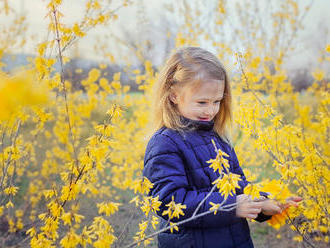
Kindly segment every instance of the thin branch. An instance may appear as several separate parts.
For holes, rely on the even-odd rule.
[[[11,150],[8,155],[8,157],[5,165],[3,169],[4,169],[3,171],[3,175],[1,179],[0,189],[2,190],[5,177],[6,174],[11,161],[11,157],[12,153]],[[18,137],[19,132],[21,125],[21,121],[19,120],[18,122],[16,131],[14,136],[12,145],[15,145],[17,137]]]
[[[76,35],[73,35],[71,39],[65,44],[61,50],[61,52],[64,52],[70,45],[74,44],[75,40],[76,42],[78,38]],[[112,15],[119,10],[125,6],[123,5],[121,5],[119,6],[113,10],[109,12],[110,17]],[[84,32],[88,32],[91,28],[95,27],[95,25],[91,26],[89,28],[83,29]],[[106,13],[106,9],[105,9],[100,13],[102,14]],[[87,16],[86,14],[85,16]],[[84,24],[83,22],[82,24]]]
[[[309,242],[307,238],[299,229],[297,225],[295,225],[293,221],[287,213],[286,214],[287,216],[291,225],[294,226],[294,227],[299,235],[303,238],[303,241],[311,247],[314,248],[316,248],[313,244]]]
[[[128,223],[129,225],[131,221],[132,221],[135,214],[133,210],[131,210],[131,214],[129,219],[122,229],[121,233],[120,234],[116,240],[114,246],[115,247],[119,246],[122,241],[121,240],[124,235],[125,232],[128,226]]]
[[[254,90],[250,88],[249,83],[248,77],[247,76],[244,70],[242,65],[241,56],[239,55],[237,55],[240,68],[241,71],[245,81],[247,89],[251,91],[254,96],[261,105],[265,107],[267,106],[259,97]],[[272,117],[276,117],[275,116],[272,112],[271,115]],[[279,120],[282,125],[283,123],[283,121],[281,120]]]
[[[136,241],[125,247],[126,248],[134,247],[135,246],[143,241],[155,236],[162,232],[169,230],[176,226],[178,226],[184,224],[188,222],[204,216],[214,212],[217,211],[230,211],[236,208],[237,204],[238,203],[232,203],[234,204],[229,204],[224,207],[220,208],[219,208],[216,210],[209,210],[200,214],[196,215],[182,221],[175,223],[156,232],[146,236],[146,237],[140,240]]]
[[[56,35],[56,39],[58,46],[58,54],[60,63],[61,71],[60,77],[61,83],[63,87],[64,97],[65,101],[66,119],[68,124],[71,141],[72,146],[74,155],[75,161],[76,166],[78,166],[78,161],[77,152],[75,147],[73,131],[72,130],[72,126],[70,118],[69,111],[67,95],[67,91],[64,78],[64,66],[62,53],[61,44],[61,40],[59,32],[58,22],[56,12],[57,14],[57,11],[54,7],[53,12],[54,19],[55,25]]]
[[[304,18],[305,18],[307,14],[314,2],[314,0],[311,0],[309,4],[305,9],[305,11],[298,22],[297,23],[297,24],[294,29],[289,41],[288,42],[286,47],[284,47],[283,56],[283,58],[286,54],[286,53],[289,49],[295,37],[297,32],[298,32],[298,27],[302,22]]]
[[[216,183],[212,188],[210,192],[206,195],[196,208],[192,216],[195,216],[202,205],[210,196],[214,191],[217,185]],[[224,200],[223,202],[220,204],[223,204]],[[220,176],[219,179],[221,176],[220,174]]]

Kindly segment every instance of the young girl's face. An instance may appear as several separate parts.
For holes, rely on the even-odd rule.
[[[186,83],[186,85],[177,87],[173,92],[171,96],[171,101],[175,103],[181,115],[187,118],[192,120],[205,121],[211,121],[216,115],[219,112],[221,100],[223,98],[224,90],[224,80],[205,80],[201,82]]]

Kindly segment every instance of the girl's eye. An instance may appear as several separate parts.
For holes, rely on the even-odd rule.
[[[208,102],[203,101],[199,101],[196,103],[203,105],[207,103]]]

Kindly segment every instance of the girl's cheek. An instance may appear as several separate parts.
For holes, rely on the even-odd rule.
[[[198,111],[202,111],[202,108],[197,106],[195,106],[190,109],[195,112]]]

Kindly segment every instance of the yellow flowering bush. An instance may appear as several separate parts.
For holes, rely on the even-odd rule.
[[[144,61],[143,70],[134,70],[128,73],[139,87],[140,95],[130,94],[128,86],[121,83],[123,77],[119,71],[110,78],[104,71],[104,64],[90,70],[87,76],[79,82],[81,89],[74,89],[73,85],[78,84],[64,79],[64,66],[70,59],[65,53],[74,42],[87,35],[89,30],[117,19],[116,9],[110,9],[107,1],[85,0],[84,18],[71,25],[65,25],[61,10],[62,0],[47,1],[48,30],[52,34],[50,39],[35,46],[38,56],[21,72],[0,72],[0,224],[7,226],[0,238],[0,246],[6,246],[9,242],[34,247],[113,247],[121,244],[124,234],[114,228],[111,218],[125,207],[136,208],[141,214],[141,219],[131,245],[151,243],[159,221],[155,214],[161,204],[158,199],[146,196],[152,184],[142,176],[144,149],[150,133],[149,127],[151,88],[157,77],[157,71],[150,61]],[[254,21],[252,8],[257,6],[238,3],[235,9],[241,23],[235,34],[235,38],[242,41],[245,50],[240,52],[229,46],[230,41],[222,40],[228,16],[235,14],[228,10],[227,1],[218,0],[212,27],[208,30],[198,23],[204,16],[185,1],[181,13],[184,20],[175,37],[176,46],[209,44],[228,68],[236,68],[237,73],[232,75],[232,88],[234,99],[234,128],[231,136],[240,162],[250,183],[243,191],[255,199],[261,191],[269,192],[271,197],[283,203],[293,192],[304,199],[297,208],[290,208],[270,220],[269,224],[277,229],[289,222],[298,236],[294,239],[314,246],[329,243],[329,125],[329,75],[321,66],[330,62],[330,44],[326,45],[320,59],[320,67],[310,70],[315,82],[303,93],[294,90],[283,62],[292,46],[292,40],[301,24],[302,7],[294,0],[283,0],[281,8],[273,10],[270,22],[273,32],[262,30],[259,23]],[[210,167],[223,176],[213,183],[225,197],[234,193],[240,179],[237,175],[225,173],[229,162],[222,157],[224,153],[216,148],[217,157],[209,160]],[[172,201],[163,215],[168,215],[170,220],[184,215],[185,205]],[[15,45],[11,32],[6,32],[7,36],[0,41],[0,58]],[[0,15],[11,14],[10,2],[0,0]],[[212,203],[210,212],[221,211],[221,205]],[[176,230],[181,227],[169,220],[168,230]],[[25,32],[22,28],[11,29],[18,36]],[[127,7],[131,2],[123,0],[120,7]],[[14,24],[22,26],[24,17]],[[248,22],[251,32],[244,32]],[[60,71],[55,70],[56,61],[60,66]],[[50,56],[55,50],[56,57]]]

